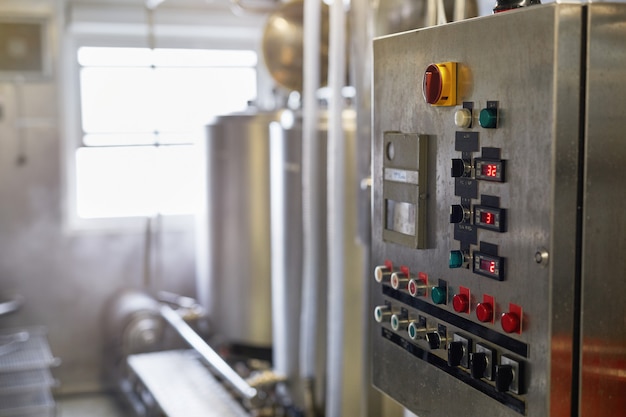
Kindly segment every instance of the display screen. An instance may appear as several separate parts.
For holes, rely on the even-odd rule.
[[[487,260],[483,259],[481,260],[480,261],[480,269],[484,271],[487,271],[491,273],[495,273],[496,271],[496,262],[492,260]]]
[[[504,232],[506,227],[506,209],[497,207],[483,206],[474,206],[474,224],[478,227],[499,232]]]
[[[482,211],[480,214],[480,222],[484,224],[491,225],[495,225],[495,218],[494,214],[490,212]]]
[[[492,163],[482,164],[482,175],[488,177],[493,178],[497,178],[498,176],[498,165]]]
[[[481,252],[474,252],[473,257],[473,272],[494,279],[501,281],[504,280],[504,272],[503,268],[504,262],[504,258],[494,255]]]
[[[484,180],[500,182],[504,182],[504,173],[505,161],[501,160],[492,160],[480,159],[476,158],[475,161],[475,167],[476,169],[475,174],[477,179]]]

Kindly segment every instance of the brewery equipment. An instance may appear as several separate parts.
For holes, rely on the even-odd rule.
[[[374,43],[373,261],[377,265],[370,280],[375,300],[372,311],[373,384],[421,417],[453,416],[587,416],[620,414],[626,405],[622,393],[626,391],[626,311],[618,294],[625,294],[623,239],[617,231],[626,228],[619,169],[626,161],[626,150],[619,124],[625,114],[626,4],[596,3],[591,4],[548,4],[516,9],[476,19],[379,38]]]

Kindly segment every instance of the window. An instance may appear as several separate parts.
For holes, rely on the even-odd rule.
[[[256,98],[256,53],[251,51],[84,47],[78,49],[78,62],[80,66],[80,101],[82,136],[80,146],[76,151],[76,208],[79,218],[94,218],[148,216],[157,214],[188,214],[195,212],[200,178],[198,151],[194,144],[203,136],[203,126],[215,116],[243,110],[247,107],[248,102]]]

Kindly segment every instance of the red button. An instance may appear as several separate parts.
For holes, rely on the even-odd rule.
[[[512,312],[508,312],[501,315],[501,325],[504,331],[508,333],[513,333],[519,331],[520,322],[520,318],[517,314]]]
[[[484,322],[491,322],[493,318],[493,308],[491,304],[487,303],[479,303],[476,308],[476,314],[479,321]]]
[[[469,312],[469,300],[466,294],[456,294],[453,298],[453,307],[455,311],[461,313],[465,313]]]

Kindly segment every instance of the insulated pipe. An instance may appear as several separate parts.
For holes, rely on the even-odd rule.
[[[346,176],[345,169],[346,147],[344,138],[342,90],[345,82],[346,66],[346,12],[343,0],[335,0],[330,9],[329,77],[329,89],[331,93],[329,104],[328,155],[328,209],[327,213],[328,225],[328,274],[330,278],[328,284],[328,336],[326,410],[326,417],[342,417],[343,382],[344,313],[345,257],[344,237],[345,197],[345,188]]]
[[[194,350],[198,352],[205,361],[209,367],[231,387],[236,391],[239,396],[254,405],[258,402],[258,393],[256,389],[252,387],[231,368],[197,333],[181,318],[177,312],[167,305],[162,304],[159,310],[161,315],[177,332]]]
[[[316,367],[317,323],[317,307],[319,302],[318,281],[321,275],[319,269],[322,215],[318,202],[321,198],[319,185],[320,173],[320,148],[316,142],[318,138],[318,104],[315,96],[320,85],[320,70],[319,66],[321,27],[321,2],[317,0],[304,0],[303,68],[303,122],[302,134],[303,148],[302,152],[303,188],[303,264],[302,301],[300,337],[300,373],[307,391],[305,396],[307,415],[312,415],[314,400],[312,390]]]

